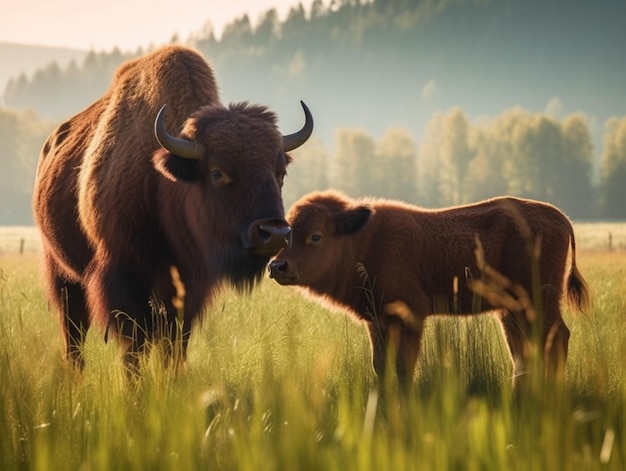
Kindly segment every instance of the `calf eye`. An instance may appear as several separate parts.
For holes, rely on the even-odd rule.
[[[318,244],[322,239],[322,235],[318,233],[315,233],[311,235],[310,239],[311,243],[316,244]]]

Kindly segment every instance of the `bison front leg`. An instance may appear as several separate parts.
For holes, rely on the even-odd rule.
[[[93,263],[93,270],[88,270],[87,281],[87,295],[89,303],[93,310],[94,319],[97,319],[99,324],[105,328],[106,336],[115,335],[122,346],[124,362],[132,371],[137,368],[140,354],[145,350],[147,340],[151,335],[153,330],[152,309],[150,302],[150,289],[137,276],[133,270],[110,263]]]
[[[153,316],[156,327],[151,339],[160,343],[162,348],[164,367],[179,371],[183,368],[186,360],[187,350],[191,332],[191,326],[189,322],[185,320],[190,317],[185,311],[185,307],[176,303],[171,302],[172,297],[168,293],[165,298],[159,297],[153,298],[153,305],[159,307],[153,310]]]

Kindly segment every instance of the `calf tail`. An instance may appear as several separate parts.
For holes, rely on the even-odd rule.
[[[587,310],[590,304],[589,289],[587,284],[576,265],[576,247],[574,233],[571,224],[569,224],[571,251],[571,266],[567,281],[567,294],[570,304],[583,312]]]

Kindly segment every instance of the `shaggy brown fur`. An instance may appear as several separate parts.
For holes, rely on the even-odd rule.
[[[574,233],[567,217],[554,206],[540,202],[509,197],[497,198],[470,205],[438,210],[427,210],[399,202],[373,199],[352,200],[336,192],[330,191],[306,195],[292,207],[288,215],[294,232],[292,246],[282,250],[270,264],[270,274],[279,284],[304,286],[312,293],[330,300],[351,312],[366,324],[371,342],[374,369],[380,377],[384,371],[390,338],[396,349],[396,368],[400,381],[407,382],[411,379],[417,358],[425,317],[434,314],[471,314],[496,309],[518,374],[526,370],[534,315],[531,298],[541,294],[540,341],[545,353],[545,365],[548,376],[554,377],[562,374],[567,354],[569,331],[561,316],[560,301],[563,294],[568,250],[571,245],[571,269],[566,282],[568,296],[580,309],[587,303],[587,287],[576,266]],[[539,250],[534,277],[532,251]],[[477,259],[477,244],[482,248]]]
[[[126,349],[126,360],[133,363],[148,339],[171,335],[177,314],[171,301],[175,293],[169,268],[176,267],[186,288],[183,317],[183,349],[187,345],[191,326],[222,281],[229,281],[239,288],[249,288],[261,277],[268,259],[288,242],[289,227],[285,220],[280,190],[289,159],[283,148],[283,137],[276,127],[276,115],[262,107],[240,104],[225,107],[220,103],[212,69],[196,51],[182,46],[168,46],[121,65],[104,97],[59,126],[49,137],[42,149],[33,196],[34,215],[43,237],[48,296],[60,309],[67,356],[81,367],[83,363],[81,347],[90,324],[95,323],[104,331],[116,334]],[[187,160],[160,147],[154,135],[155,117],[163,104],[167,104],[166,127],[174,135],[201,144],[205,153],[200,160]],[[165,315],[166,333],[159,333],[153,313],[159,310]],[[263,231],[275,229],[282,240],[275,241]]]

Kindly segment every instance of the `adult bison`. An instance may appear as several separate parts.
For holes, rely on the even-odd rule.
[[[339,193],[328,191],[305,196],[293,206],[288,215],[293,231],[292,247],[282,250],[270,264],[270,274],[279,284],[304,286],[313,294],[327,298],[355,314],[367,327],[372,348],[374,369],[381,378],[387,361],[386,356],[391,338],[396,349],[396,370],[400,381],[407,385],[412,375],[417,358],[425,317],[434,314],[468,314],[497,309],[517,374],[525,372],[534,325],[538,327],[547,375],[552,377],[561,376],[567,355],[569,332],[561,316],[560,301],[563,294],[568,250],[571,245],[571,269],[566,281],[568,297],[581,309],[588,300],[587,286],[576,266],[574,233],[568,218],[554,206],[540,202],[509,197],[497,198],[475,204],[440,210],[427,210],[393,201],[379,200],[351,200]],[[531,300],[541,298],[540,312],[535,312]],[[540,322],[533,322],[534,315],[542,317]]]
[[[264,107],[245,104],[221,105],[211,67],[195,50],[179,46],[168,46],[121,65],[104,96],[57,128],[43,145],[34,190],[34,216],[43,238],[47,294],[60,311],[67,357],[79,366],[84,364],[81,346],[92,322],[122,342],[125,360],[133,364],[150,341],[173,336],[177,328],[182,328],[182,346],[184,354],[192,325],[219,286],[227,281],[239,289],[250,288],[260,279],[271,256],[290,244],[290,226],[285,220],[280,190],[290,158],[286,153],[305,143],[313,129],[312,117],[303,103],[306,123],[297,133],[282,136],[276,127],[276,116]],[[184,306],[174,306],[175,289],[170,271],[175,266],[186,291]]]

